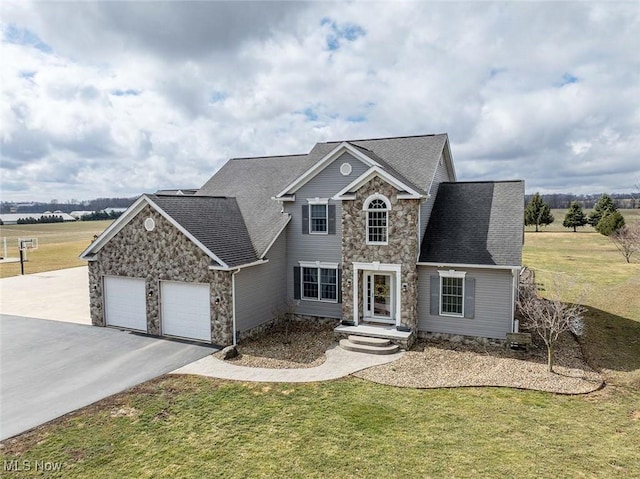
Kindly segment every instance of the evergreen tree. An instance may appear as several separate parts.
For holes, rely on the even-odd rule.
[[[573,228],[573,231],[576,232],[576,228],[580,226],[581,227],[586,225],[588,221],[586,216],[584,213],[582,208],[578,202],[573,201],[570,206],[569,210],[566,214],[563,222],[563,226],[567,228]]]
[[[601,219],[607,214],[616,212],[617,208],[612,198],[608,194],[603,194],[600,199],[596,203],[594,209],[589,215],[588,219],[588,223],[592,226],[597,230],[597,226]]]
[[[551,224],[554,220],[549,207],[542,199],[539,193],[535,193],[528,204],[525,209],[525,225],[535,225],[535,231],[539,232],[539,226],[545,226]]]
[[[600,233],[606,236],[610,236],[618,230],[625,226],[625,222],[624,218],[620,212],[616,211],[614,212],[605,214],[600,220],[596,226],[596,230]]]

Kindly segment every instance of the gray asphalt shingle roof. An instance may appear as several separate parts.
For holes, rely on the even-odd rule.
[[[191,234],[207,248],[229,266],[233,267],[253,262],[258,258],[253,248],[252,243],[235,198],[206,196],[178,195],[164,195],[150,194],[146,196]]]
[[[281,205],[271,199],[316,162],[308,155],[293,155],[289,156],[236,159],[229,160],[199,191],[197,195],[222,195],[235,197],[255,249],[258,255],[262,256],[267,248],[282,229],[288,220],[287,216],[281,213]]]
[[[339,145],[343,141],[316,143],[309,154],[282,156],[231,159],[198,191],[197,195],[214,195],[235,197],[253,245],[258,256],[262,256],[267,248],[286,224],[288,218],[282,214],[280,205],[271,199]],[[347,141],[357,147],[384,166],[391,175],[422,192],[427,192],[438,164],[439,159],[447,139],[447,134]]]
[[[471,264],[513,266],[521,265],[522,256],[524,201],[524,181],[505,181],[503,182],[471,182],[441,183],[439,187],[431,215],[421,247],[419,262],[459,264]]]

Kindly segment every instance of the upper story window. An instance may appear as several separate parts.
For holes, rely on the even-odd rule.
[[[369,197],[364,203],[364,208],[366,212],[366,234],[366,244],[379,244],[384,245],[388,244],[388,214],[390,210],[390,204],[387,198],[382,195],[376,194]]]
[[[310,204],[309,225],[309,229],[310,233],[322,234],[326,234],[328,231],[328,211],[327,204]]]
[[[336,235],[336,204],[329,204],[329,198],[320,198],[307,198],[306,202],[302,205],[301,217],[302,223],[302,234],[325,235]]]

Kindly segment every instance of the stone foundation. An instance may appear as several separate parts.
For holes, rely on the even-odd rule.
[[[476,344],[490,346],[503,346],[506,344],[506,340],[497,339],[475,336],[468,336],[443,333],[435,333],[423,331],[418,331],[418,338],[429,340],[446,340],[454,343],[471,344]]]

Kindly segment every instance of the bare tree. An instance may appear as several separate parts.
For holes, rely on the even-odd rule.
[[[583,315],[586,310],[578,303],[566,303],[560,300],[561,293],[566,291],[570,288],[566,281],[558,275],[553,276],[551,288],[545,288],[547,298],[541,297],[538,293],[538,288],[535,282],[531,280],[522,284],[517,307],[524,320],[523,328],[536,333],[544,342],[547,349],[548,371],[553,373],[555,345],[560,334],[567,332],[571,332],[577,335],[582,335],[584,328]]]
[[[625,259],[627,263],[630,263],[631,256],[640,250],[640,222],[636,222],[629,225],[623,226],[609,236],[612,242],[621,253]]]

